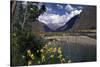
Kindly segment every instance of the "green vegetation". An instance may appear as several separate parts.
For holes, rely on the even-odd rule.
[[[48,64],[61,63],[66,63],[67,60],[68,62],[68,59],[65,59],[62,54],[61,48],[60,47],[56,47],[56,46],[51,47],[48,45],[52,45],[50,43],[52,42],[48,42],[44,47],[39,50],[35,51],[37,52],[32,52],[31,50],[27,50],[27,55],[30,59],[28,61],[28,65],[37,64]],[[37,57],[35,53],[40,53],[38,52],[42,53],[40,55],[40,57]],[[55,43],[55,45],[56,45],[56,44]]]
[[[37,5],[33,5],[33,3],[34,2],[26,2],[26,4],[25,5],[21,4],[24,2],[22,1],[18,1],[16,2],[11,1],[11,11],[13,10],[16,12],[11,12],[11,66],[21,66],[25,65],[44,64],[62,63],[68,62],[68,59],[65,59],[63,55],[62,54],[61,48],[56,46],[50,46],[51,44],[55,45],[57,44],[54,40],[53,42],[43,39],[45,37],[39,34],[40,33],[36,34],[36,33],[32,31],[32,21],[34,24],[34,22],[39,15],[46,11],[45,5],[42,5],[40,9],[37,7],[39,6],[36,6],[40,3],[35,2],[34,4],[38,4]],[[16,3],[16,9],[13,7],[14,3]]]

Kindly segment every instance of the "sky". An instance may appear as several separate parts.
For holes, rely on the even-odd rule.
[[[69,4],[65,4],[51,3],[40,3],[40,5],[44,4],[46,7],[46,12],[45,12],[38,17],[38,20],[43,23],[47,25],[50,29],[55,30],[63,26],[70,20],[72,20],[70,19],[77,15],[81,14],[84,8],[82,5],[75,5]]]

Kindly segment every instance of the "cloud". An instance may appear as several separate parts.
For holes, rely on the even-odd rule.
[[[76,9],[74,8],[70,5],[69,4],[65,6],[65,10],[68,12],[70,12]]]
[[[78,6],[77,9],[81,9],[82,11],[83,7],[82,6]]]
[[[61,9],[63,9],[63,6],[59,4],[57,4],[57,7]]]
[[[46,12],[38,17],[38,20],[43,23],[47,25],[50,29],[55,30],[64,25],[73,17],[81,13],[83,11],[81,10],[75,10],[73,11],[69,14],[68,15],[67,11],[65,15],[53,14],[46,13]]]
[[[66,21],[63,20],[67,17],[63,15],[61,16],[57,14],[52,14],[44,13],[44,14],[39,16],[38,20],[41,22],[45,23],[48,27],[54,30],[55,30],[60,27],[64,25]]]
[[[49,12],[53,11],[52,10],[52,8],[46,7],[46,11]]]
[[[50,29],[55,30],[65,25],[69,20],[75,16],[80,14],[82,11],[82,9],[79,9],[75,8],[68,4],[68,5],[65,6],[65,9],[63,9],[65,12],[65,14],[59,15],[61,14],[56,13],[58,14],[54,13],[52,13],[53,11],[54,10],[50,7],[46,7],[47,11],[45,12],[43,13],[45,14],[41,14],[38,18],[39,21],[47,25]],[[57,3],[57,7],[63,8],[63,6],[62,6],[58,4]]]
[[[46,7],[46,12],[49,13],[55,13],[57,12],[50,7]]]

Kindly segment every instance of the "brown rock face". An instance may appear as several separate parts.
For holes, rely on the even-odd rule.
[[[76,22],[72,29],[73,31],[76,30],[92,30],[96,29],[96,6],[90,6],[86,7],[86,10],[83,10],[83,11],[80,16],[80,17]]]

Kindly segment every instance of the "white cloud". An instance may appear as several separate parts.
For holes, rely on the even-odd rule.
[[[53,11],[52,10],[52,8],[46,7],[46,11],[49,12]]]
[[[48,27],[52,29],[55,30],[66,23],[64,22],[63,18],[64,18],[64,16],[61,16],[56,14],[48,14],[48,13],[44,13],[44,14],[39,16],[38,20],[41,22],[45,23]],[[63,21],[63,22],[62,22]]]
[[[76,10],[72,11],[69,15],[68,13],[64,15],[52,14],[46,13],[46,12],[38,17],[38,20],[43,23],[47,25],[50,29],[55,30],[64,25],[73,17],[76,15],[80,14],[82,11],[83,10]]]
[[[63,6],[59,4],[57,4],[57,7],[61,9],[63,9]]]
[[[77,9],[81,9],[82,11],[83,7],[82,6],[78,6]]]
[[[65,10],[68,12],[70,12],[76,9],[74,8],[70,5],[69,4],[65,6]]]

